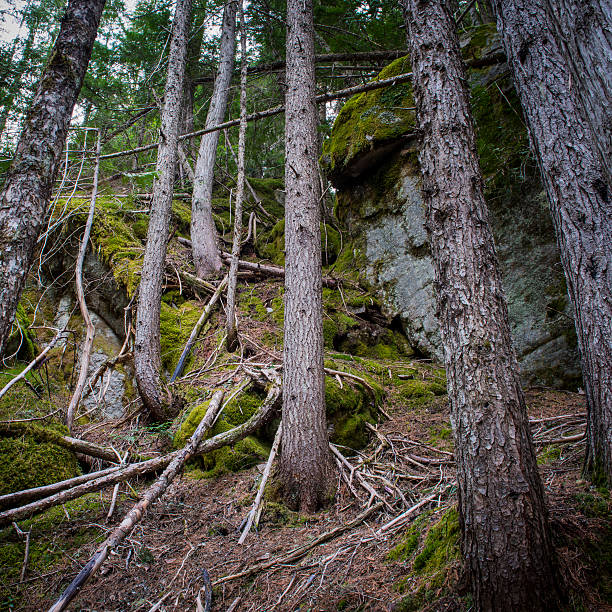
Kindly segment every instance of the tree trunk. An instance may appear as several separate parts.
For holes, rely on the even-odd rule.
[[[137,384],[144,404],[155,420],[163,421],[172,417],[168,403],[162,397],[160,381],[161,359],[160,332],[160,312],[166,250],[168,238],[174,180],[177,163],[178,128],[179,124],[185,66],[187,35],[191,10],[191,0],[179,0],[176,7],[170,51],[161,128],[161,143],[159,147],[156,168],[157,177],[154,185],[149,224],[140,283],[135,334],[134,362]]]
[[[442,335],[456,451],[460,524],[462,531],[462,548],[477,610],[557,610],[558,593],[555,558],[549,530],[543,492],[529,430],[527,412],[510,335],[505,298],[483,193],[483,182],[477,156],[466,75],[453,20],[442,0],[406,0],[406,24],[412,56],[417,122],[423,138],[420,160],[427,211],[426,218],[435,271],[436,300]]]
[[[330,493],[331,460],[328,447],[324,395],[322,310],[322,289],[320,229],[319,183],[317,168],[317,112],[315,95],[313,0],[289,0],[287,4],[287,43],[286,144],[285,178],[286,190],[286,235],[283,397],[283,420],[285,427],[281,458],[281,470],[285,499],[292,506],[310,512],[325,502]]]
[[[33,257],[38,237],[48,218],[48,203],[54,183],[72,112],[84,78],[105,0],[70,0],[54,47],[30,108],[14,159],[8,172],[0,198],[0,357],[4,352],[5,346]]]
[[[608,0],[545,0],[551,23],[555,29],[559,43],[567,60],[575,86],[572,88],[581,103],[583,116],[590,124],[600,162],[606,174],[606,182],[609,190],[612,185],[612,106],[610,99],[612,88],[612,3]]]
[[[234,351],[238,346],[238,335],[235,311],[235,304],[239,259],[241,249],[242,231],[242,216],[245,182],[245,158],[247,118],[246,98],[247,94],[247,62],[246,33],[242,0],[239,0],[241,55],[240,88],[240,122],[237,167],[237,184],[232,251],[230,265],[227,295],[227,351]]]
[[[197,276],[205,278],[217,273],[221,267],[221,259],[218,251],[217,234],[212,214],[212,199],[214,168],[219,132],[215,131],[204,135],[201,140],[195,172],[192,203],[191,237],[193,244],[193,256]],[[235,47],[235,29],[237,4],[236,0],[229,0],[226,4],[224,10],[218,71],[206,120],[206,127],[211,127],[221,123],[225,116],[234,61]]]
[[[588,436],[586,472],[612,482],[612,226],[611,185],[607,182],[594,146],[590,127],[581,115],[576,85],[572,86],[569,61],[552,30],[543,0],[495,0],[498,23],[528,125],[531,143],[537,157],[549,201],[569,294],[573,307],[587,403]]]

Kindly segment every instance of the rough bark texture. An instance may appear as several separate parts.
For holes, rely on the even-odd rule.
[[[611,0],[546,0],[546,5],[551,23],[555,29],[559,43],[564,49],[574,85],[572,89],[580,101],[584,118],[590,123],[600,162],[606,174],[606,180],[609,190],[612,183],[612,5]]]
[[[59,34],[31,105],[17,149],[0,196],[0,357],[4,352],[5,344],[10,332],[16,310],[34,254],[37,239],[48,218],[48,202],[55,179],[73,108],[80,90],[88,64],[105,0],[71,0],[62,21]]]
[[[423,137],[420,159],[427,210],[427,226],[435,269],[436,300],[442,335],[456,449],[460,525],[462,529],[462,549],[473,592],[475,610],[557,610],[555,555],[550,536],[543,492],[530,435],[526,407],[520,383],[516,358],[511,344],[507,309],[484,198],[482,177],[478,161],[465,70],[452,17],[441,0],[406,0],[406,21],[412,55],[417,121]]]
[[[169,228],[174,180],[177,163],[178,128],[179,124],[185,66],[187,35],[191,10],[191,0],[178,0],[174,20],[162,117],[161,137],[156,166],[157,178],[154,185],[150,217],[139,291],[135,336],[134,362],[137,385],[144,404],[155,420],[166,420],[172,416],[169,403],[163,400],[160,382],[161,358],[160,333],[160,316],[162,287]]]
[[[558,44],[544,5],[545,0],[496,0],[495,5],[500,30],[528,125],[531,143],[537,157],[549,201],[570,297],[574,310],[587,404],[588,424],[587,471],[612,482],[612,191],[606,179],[594,146],[590,126],[582,117],[576,91],[579,87],[573,86],[567,56]]]
[[[226,309],[227,317],[227,347],[229,351],[234,351],[238,346],[238,335],[235,311],[235,304],[239,259],[242,242],[242,216],[245,186],[245,162],[247,115],[247,56],[246,33],[242,0],[239,0],[241,55],[240,88],[240,121],[238,151],[237,168],[238,173],[234,221],[233,241],[230,268],[228,275],[227,305]]]
[[[286,141],[285,181],[286,189],[286,246],[284,343],[283,398],[283,420],[285,427],[281,458],[282,481],[287,502],[306,511],[312,511],[324,502],[329,492],[329,480],[331,461],[328,447],[324,395],[322,308],[322,285],[320,237],[319,181],[317,167],[317,113],[315,96],[313,0],[290,0],[287,4],[287,50]]]
[[[192,201],[191,237],[193,244],[193,255],[197,276],[205,278],[217,273],[221,267],[221,259],[218,251],[217,234],[212,214],[212,198],[214,171],[219,132],[215,131],[203,135],[200,145],[195,171]],[[237,1],[229,0],[225,6],[223,20],[218,71],[206,120],[205,127],[211,127],[221,123],[225,116],[234,61],[235,47],[235,33]]]

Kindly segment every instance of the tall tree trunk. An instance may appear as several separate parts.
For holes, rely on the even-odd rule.
[[[204,135],[201,140],[195,171],[192,202],[191,238],[193,245],[193,256],[197,276],[205,278],[218,272],[222,266],[217,241],[217,234],[212,214],[212,197],[215,162],[219,133],[215,131]],[[235,33],[237,0],[229,0],[224,9],[219,61],[219,65],[205,126],[211,127],[222,122],[225,116],[234,62],[235,46]]]
[[[435,269],[436,297],[444,350],[456,451],[460,524],[462,531],[462,548],[477,610],[556,610],[558,598],[554,549],[551,542],[542,486],[530,437],[527,413],[510,334],[506,304],[483,192],[483,180],[477,156],[465,69],[462,61],[455,26],[443,0],[405,0],[406,21],[413,66],[413,81],[418,125],[423,137],[420,160],[427,211],[427,226]]]
[[[96,35],[105,0],[70,0],[52,52],[31,105],[17,149],[0,196],[0,357],[4,352],[5,346],[33,257],[38,237],[48,218],[48,204],[55,179],[73,108],[82,85]]]
[[[594,146],[590,127],[581,115],[576,85],[572,86],[569,60],[556,38],[545,10],[544,0],[495,0],[498,24],[528,125],[531,143],[537,157],[549,201],[569,294],[573,307],[587,403],[588,438],[586,472],[606,478],[612,484],[612,187],[607,181]],[[608,107],[598,115],[603,117]]]
[[[559,42],[568,61],[572,79],[575,85],[572,89],[580,101],[583,111],[583,117],[590,123],[600,162],[605,172],[608,189],[612,186],[612,106],[611,102],[612,88],[612,3],[608,0],[546,0],[546,5]]]
[[[313,0],[288,0],[287,5],[287,64],[285,177],[286,191],[286,246],[283,393],[283,414],[284,432],[281,460],[281,468],[285,499],[293,506],[312,512],[324,502],[329,494],[331,462],[328,446],[324,397],[322,298],[319,186],[317,163],[317,113],[315,94]]]
[[[227,294],[227,347],[229,351],[234,351],[238,346],[238,335],[235,312],[236,291],[238,271],[238,266],[241,248],[242,232],[242,216],[245,182],[245,158],[247,118],[247,53],[244,11],[242,0],[238,0],[239,5],[241,53],[240,88],[240,122],[237,167],[237,184],[235,210],[233,240]]]
[[[137,385],[145,406],[156,420],[166,420],[172,416],[169,405],[162,397],[160,381],[161,359],[160,332],[160,317],[162,286],[169,229],[174,181],[177,163],[178,132],[184,77],[187,38],[191,9],[191,0],[178,0],[175,11],[162,116],[161,137],[156,166],[157,177],[154,184],[149,224],[140,283],[136,322],[134,359]]]

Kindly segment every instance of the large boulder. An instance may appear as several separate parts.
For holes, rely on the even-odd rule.
[[[337,215],[347,228],[351,240],[349,257],[341,254],[339,261],[348,268],[361,269],[364,279],[378,295],[390,315],[398,315],[409,341],[423,355],[441,359],[442,351],[434,300],[433,267],[425,226],[425,216],[410,86],[403,84],[364,94],[349,100],[338,116],[321,158],[337,191]],[[573,320],[545,193],[541,184],[536,163],[529,150],[528,138],[519,103],[505,63],[469,70],[469,78],[478,138],[478,147],[486,188],[486,196],[506,293],[513,338],[525,383],[572,388],[580,383],[580,372]],[[471,39],[463,48],[465,60],[478,60],[501,51],[495,29],[488,25],[473,30]],[[386,77],[410,70],[408,58],[401,58],[389,66],[380,76]]]

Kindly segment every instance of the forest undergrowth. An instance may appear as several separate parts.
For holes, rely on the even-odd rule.
[[[341,288],[325,289],[326,369],[326,404],[336,472],[336,495],[327,508],[315,515],[301,515],[284,505],[274,473],[266,486],[260,523],[241,544],[237,543],[257,492],[279,417],[232,447],[193,460],[79,594],[75,605],[82,610],[186,610],[204,602],[208,576],[212,584],[212,610],[470,610],[471,598],[462,586],[452,435],[444,372],[439,365],[412,355],[374,307],[374,300],[346,273]],[[266,393],[249,382],[256,372],[280,367],[282,360],[282,280],[242,272],[238,301],[240,348],[235,354],[224,350],[224,309],[215,311],[200,336],[185,373],[169,386],[182,411],[174,421],[154,425],[146,420],[133,393],[122,418],[103,418],[98,409],[77,419],[72,435],[114,450],[119,458],[160,456],[182,446],[201,418],[214,389],[225,388],[226,406],[210,435],[218,434],[244,422],[256,412]],[[556,543],[571,598],[567,610],[612,610],[612,541],[609,492],[581,480],[585,419],[583,394],[539,388],[526,390],[538,460],[546,490]],[[120,483],[111,517],[113,486],[68,502],[33,518],[6,526],[0,533],[0,610],[41,610],[52,603],[153,480],[142,478]],[[68,401],[68,384],[73,375],[78,333],[42,367],[1,399],[2,421],[25,421],[24,427],[47,427],[58,419],[57,410]],[[162,342],[166,369],[173,369],[191,328],[208,300],[204,291],[182,286],[189,251],[175,239],[171,245],[162,323]],[[3,494],[12,469],[45,471],[49,458],[11,464],[7,453],[2,466]],[[13,435],[1,443],[22,441],[21,454],[43,446],[34,434]],[[106,461],[81,457],[80,472],[94,471],[110,465]],[[38,304],[44,320],[55,314],[44,298]],[[74,475],[70,472],[42,479],[51,482]],[[343,277],[332,265],[325,269],[329,277]],[[3,372],[4,382],[24,366]],[[39,342],[50,330],[37,330]],[[129,379],[129,359],[122,366]],[[375,337],[369,347],[362,340]]]

